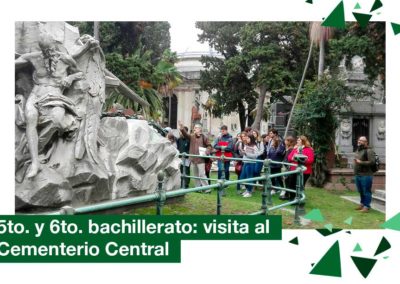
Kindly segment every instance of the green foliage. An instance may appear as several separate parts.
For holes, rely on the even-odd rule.
[[[356,23],[351,23],[347,24],[347,29],[337,34],[336,38],[329,41],[329,50],[327,60],[332,67],[337,67],[342,59],[345,54],[346,56],[346,67],[351,68],[350,59],[356,55],[363,57],[366,66],[364,71],[368,76],[372,84],[378,77],[383,81],[383,86],[385,86],[385,22],[370,22],[366,28],[362,28]]]
[[[337,117],[341,110],[347,110],[350,106],[350,98],[355,99],[368,95],[367,91],[359,89],[350,88],[345,85],[343,81],[337,80],[333,78],[323,78],[318,81],[307,81],[295,110],[293,123],[297,133],[307,136],[312,144],[315,154],[315,161],[313,165],[313,174],[309,181],[318,187],[322,187],[326,179],[327,168],[326,163],[326,154],[335,147],[334,139],[335,131],[338,126],[338,122]]]

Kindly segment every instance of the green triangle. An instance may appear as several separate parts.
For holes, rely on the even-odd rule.
[[[313,0],[306,0],[306,3],[313,4]]]
[[[385,237],[382,237],[382,238],[378,247],[374,255],[375,256],[391,248],[391,244],[389,243]]]
[[[351,256],[352,259],[357,268],[360,272],[364,278],[367,278],[369,274],[374,266],[377,260],[376,259],[372,259],[359,257]]]
[[[328,276],[341,277],[341,267],[340,252],[339,243],[337,240],[313,268],[310,273],[311,274],[321,275]]]
[[[342,0],[331,13],[323,22],[321,25],[327,27],[333,27],[345,29],[345,18],[344,5]]]
[[[398,213],[398,214],[394,216],[381,225],[382,228],[394,230],[400,231],[400,213]],[[400,25],[398,25],[397,29],[398,29],[396,34],[396,30],[395,32],[396,36],[399,32],[400,34]],[[393,24],[392,22],[392,26],[393,28]]]
[[[325,237],[336,233],[340,231],[342,231],[342,229],[335,228],[331,231],[325,228],[323,229],[316,229],[319,233]]]
[[[347,234],[351,234],[351,231],[346,231]]]
[[[345,224],[352,225],[352,219],[354,218],[351,217],[347,218],[344,222]]]
[[[299,244],[298,237],[297,237],[293,238],[293,239],[289,241],[289,243],[297,245]]]
[[[366,27],[370,20],[372,16],[373,15],[367,14],[357,13],[353,12],[353,14],[360,26],[361,27],[363,28]]]
[[[359,3],[357,3],[354,8],[355,9],[361,9],[361,7]]]
[[[332,233],[333,225],[331,224],[325,224],[324,227]]]
[[[394,34],[396,35],[400,33],[400,24],[397,24],[392,22],[391,24]]]
[[[314,209],[312,210],[303,217],[303,218],[308,219],[314,221],[318,221],[323,222],[324,220],[324,218],[321,213],[319,209]]]
[[[371,12],[372,12],[382,7],[383,5],[381,1],[379,0],[375,0],[375,1],[370,11]]]
[[[362,249],[360,245],[359,244],[358,242],[353,250],[353,252],[358,252],[362,251]]]
[[[387,256],[383,257],[383,259],[388,259],[389,257],[390,256]]]

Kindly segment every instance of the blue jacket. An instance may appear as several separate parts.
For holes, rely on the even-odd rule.
[[[282,162],[283,158],[284,160],[285,152],[285,146],[281,139],[280,138],[278,146],[276,148],[272,145],[272,141],[266,145],[266,155],[267,159],[270,159],[274,161]],[[270,167],[273,168],[281,168],[281,165],[279,164],[271,164]]]

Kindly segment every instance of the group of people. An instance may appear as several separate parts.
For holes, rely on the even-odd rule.
[[[283,139],[276,129],[270,129],[268,133],[260,136],[259,132],[249,127],[235,137],[229,135],[227,126],[223,125],[220,129],[220,133],[212,144],[202,132],[202,126],[198,124],[194,125],[194,133],[190,134],[188,128],[179,122],[180,138],[176,140],[171,133],[166,136],[177,147],[180,153],[186,153],[194,155],[213,155],[219,157],[223,155],[227,158],[241,158],[242,160],[233,162],[238,179],[242,180],[260,176],[263,168],[263,160],[268,159],[272,161],[269,165],[271,175],[282,172],[282,170],[289,171],[295,170],[297,165],[300,161],[296,160],[296,155],[301,154],[305,156],[305,160],[301,162],[307,168],[303,173],[303,187],[312,173],[312,166],[314,162],[314,151],[307,137],[303,135],[298,136],[297,139],[290,135]],[[360,196],[360,203],[355,210],[366,213],[371,209],[373,173],[371,168],[375,163],[375,154],[368,145],[367,137],[362,136],[357,139],[357,149],[355,153],[354,164],[355,183]],[[212,159],[200,157],[191,157],[182,161],[181,172],[188,176],[190,172],[190,164],[193,168],[193,176],[201,178],[195,180],[196,188],[210,184],[210,174]],[[296,189],[296,174],[291,174],[284,177],[275,177],[270,180],[274,188],[283,188]],[[231,159],[218,159],[218,179],[230,180],[230,173]],[[237,183],[237,192],[244,197],[252,197],[253,187],[250,183],[241,184]],[[295,193],[281,190],[280,200],[295,200]],[[189,187],[190,178],[184,177],[182,181],[182,187]],[[276,190],[272,189],[270,194],[275,194]],[[212,191],[207,189],[204,193],[209,193]]]
[[[249,127],[235,137],[232,137],[228,132],[227,126],[223,125],[220,129],[220,133],[216,139],[211,143],[207,137],[203,134],[201,125],[197,124],[194,126],[192,135],[188,132],[188,128],[184,126],[179,121],[180,138],[175,141],[172,134],[166,135],[170,141],[175,144],[180,153],[187,153],[193,155],[213,155],[219,157],[224,154],[225,160],[218,159],[218,179],[230,180],[230,168],[232,161],[228,158],[241,158],[242,160],[233,162],[238,179],[242,180],[260,176],[263,168],[263,160],[267,159],[271,159],[270,168],[271,175],[282,172],[282,162],[297,164],[298,162],[294,159],[295,155],[300,153],[306,156],[305,165],[307,169],[304,173],[304,185],[312,172],[312,165],[314,161],[314,152],[308,140],[305,136],[299,136],[296,143],[294,136],[289,136],[284,139],[281,137],[276,129],[270,129],[268,133],[261,136],[258,131]],[[190,164],[192,165],[193,175],[201,179],[196,179],[196,188],[210,184],[208,180],[211,167],[212,160],[207,158],[191,157],[183,160],[181,167],[181,172],[189,176],[190,168]],[[287,175],[287,178],[277,177],[271,179],[272,185],[278,188],[296,188],[296,175]],[[237,192],[244,197],[251,197],[253,192],[253,186],[249,183],[243,184],[237,183]],[[293,200],[296,194],[289,192],[281,191],[280,199],[285,200]],[[188,187],[190,180],[186,176],[182,181],[182,187]],[[285,170],[294,170],[296,166],[290,166]],[[270,193],[275,194],[277,190],[272,190]],[[208,190],[206,192],[212,192]]]

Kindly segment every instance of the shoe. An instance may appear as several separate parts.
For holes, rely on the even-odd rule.
[[[252,194],[248,192],[245,192],[243,195],[244,198],[252,197]]]
[[[362,213],[368,213],[370,209],[368,207],[364,207],[359,211]]]
[[[364,206],[360,204],[361,205],[357,205],[359,206],[354,209],[356,210],[361,210],[365,207]]]
[[[271,195],[275,195],[276,193],[276,191],[275,190],[271,190]]]
[[[211,194],[212,190],[210,189],[206,190],[202,192],[206,194]]]

